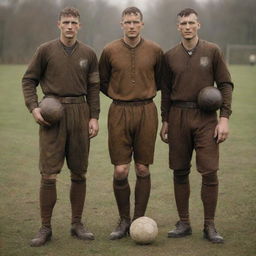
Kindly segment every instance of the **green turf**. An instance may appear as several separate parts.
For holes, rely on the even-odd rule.
[[[165,256],[169,255],[182,256],[203,256],[207,255],[216,256],[254,256],[256,252],[256,189],[256,128],[255,102],[256,88],[256,67],[244,66],[234,66],[230,68],[235,85],[233,101],[233,113],[230,124],[230,138],[221,147],[220,195],[216,217],[216,222],[218,229],[225,238],[225,245],[214,245],[202,239],[203,212],[200,197],[200,176],[193,165],[191,177],[191,218],[193,230],[193,235],[183,239],[167,239],[167,233],[173,226],[177,219],[177,215],[173,195],[172,176],[168,169],[167,146],[157,139],[155,163],[151,168],[152,178],[152,189],[147,214],[158,222],[159,234],[155,242],[148,246],[136,246],[129,237],[118,241],[109,241],[108,236],[117,221],[117,211],[112,190],[112,167],[108,157],[106,122],[109,101],[103,96],[101,100],[100,134],[92,142],[88,175],[88,186],[84,218],[89,229],[95,233],[96,240],[86,242],[73,239],[69,234],[70,222],[69,187],[69,173],[65,166],[59,177],[57,186],[58,200],[54,210],[53,225],[53,237],[52,242],[41,248],[30,248],[28,243],[40,226],[38,199],[38,191],[40,176],[38,170],[38,128],[24,105],[21,87],[21,78],[26,66],[1,66],[0,68],[0,169],[1,198],[0,205],[0,254],[4,256],[28,256],[33,255],[56,256],[60,255],[75,256],[85,255],[106,256],[126,255],[131,256]],[[134,190],[134,172],[132,168],[130,175],[130,180],[132,191]],[[159,105],[159,95],[155,102]]]

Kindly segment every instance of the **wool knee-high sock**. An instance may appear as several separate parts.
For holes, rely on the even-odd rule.
[[[40,192],[40,208],[42,225],[46,227],[52,228],[51,227],[51,220],[53,209],[55,205],[57,199],[56,184],[56,180],[54,179],[43,179],[42,177],[41,181]]]
[[[127,178],[120,180],[114,178],[113,181],[113,188],[116,201],[118,208],[119,214],[121,219],[126,219],[130,220],[130,187],[128,182],[128,178]]]
[[[84,205],[86,193],[86,179],[79,180],[71,179],[70,198],[72,214],[71,224],[72,222],[72,224],[81,222]]]
[[[177,209],[180,220],[184,222],[189,222],[189,204],[190,190],[190,186],[188,178],[188,176],[176,176],[175,174],[174,179],[174,192],[176,204]]]
[[[147,176],[141,176],[137,175],[137,177],[135,189],[135,204],[134,215],[133,220],[134,220],[142,216],[144,216],[147,206],[150,194],[151,188],[151,178],[149,173]]]
[[[204,221],[205,225],[207,225],[212,222],[214,221],[215,213],[217,204],[218,194],[218,178],[216,173],[213,174],[202,176],[201,198],[203,203],[204,209]]]

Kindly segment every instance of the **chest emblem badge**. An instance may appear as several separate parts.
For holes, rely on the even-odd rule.
[[[209,58],[207,57],[201,57],[200,60],[200,66],[205,67],[207,67],[209,64]]]
[[[79,64],[82,69],[86,69],[88,61],[87,59],[83,59],[81,60],[80,60]]]

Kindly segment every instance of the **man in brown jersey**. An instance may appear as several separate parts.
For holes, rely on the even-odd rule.
[[[217,172],[219,168],[219,144],[227,139],[229,131],[228,124],[229,117],[231,113],[231,99],[233,86],[228,69],[217,45],[198,38],[198,32],[200,25],[196,11],[190,8],[181,11],[178,15],[178,22],[177,26],[182,38],[181,43],[170,50],[165,54],[166,70],[166,82],[162,88],[162,99],[161,106],[163,123],[160,134],[161,138],[164,142],[169,143],[169,167],[173,169],[174,179],[174,192],[179,218],[175,228],[168,233],[168,237],[181,237],[192,234],[189,216],[189,196],[190,192],[189,177],[192,153],[195,148],[197,169],[202,176],[201,196],[204,208],[204,237],[214,243],[223,243],[224,240],[216,230],[214,224],[215,209],[217,204],[218,190],[218,181]],[[200,90],[207,86],[214,86],[215,82],[222,95],[223,103],[220,109],[220,114],[218,120],[216,112],[205,112],[199,109],[197,103],[197,96]]]
[[[110,240],[119,239],[125,236],[129,230],[131,220],[130,213],[130,187],[128,181],[128,175],[131,161],[133,156],[135,164],[136,177],[134,214],[132,220],[145,215],[146,209],[150,193],[151,182],[150,178],[149,165],[153,163],[154,148],[158,124],[157,110],[153,100],[160,86],[160,81],[163,53],[160,47],[153,42],[143,39],[140,34],[143,27],[143,16],[140,10],[135,7],[129,7],[122,12],[121,27],[123,30],[123,38],[113,41],[104,48],[99,63],[101,86],[101,91],[113,100],[109,110],[108,120],[109,150],[111,161],[114,166],[113,187],[114,193],[120,216],[120,221],[117,227],[110,235]]]
[[[51,218],[53,209],[57,199],[56,190],[56,178],[62,167],[65,158],[71,173],[71,178],[70,199],[72,212],[71,229],[71,234],[80,239],[94,239],[94,235],[85,228],[81,222],[86,192],[86,179],[85,175],[87,170],[90,139],[97,135],[98,131],[99,101],[99,78],[97,58],[93,50],[81,42],[77,40],[77,34],[80,28],[80,16],[77,9],[67,7],[60,12],[58,23],[58,27],[60,30],[60,38],[43,44],[38,48],[29,65],[23,77],[22,82],[23,90],[26,106],[32,114],[35,120],[40,126],[39,136],[41,185],[40,188],[40,208],[42,225],[37,235],[31,241],[31,246],[41,246],[51,239],[52,234],[51,225]],[[40,111],[36,89],[39,83],[44,94],[44,97],[54,97],[62,103],[64,110],[64,114],[60,121],[56,124],[52,125],[45,121],[42,116]]]

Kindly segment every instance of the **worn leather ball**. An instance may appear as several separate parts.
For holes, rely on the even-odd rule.
[[[157,224],[154,220],[148,217],[144,216],[145,217],[141,217],[133,221],[130,227],[130,235],[131,237],[136,243],[141,244],[151,244],[156,238],[158,233],[158,229]]]
[[[63,116],[64,112],[63,106],[62,105],[58,99],[54,97],[46,97],[40,102],[39,106],[41,110],[41,114],[45,121],[49,122],[50,124],[54,124],[58,123]]]
[[[219,109],[221,107],[222,103],[222,96],[220,91],[216,88],[212,86],[208,86],[200,90],[197,98],[197,102],[199,106],[199,108],[207,112],[215,111]]]

